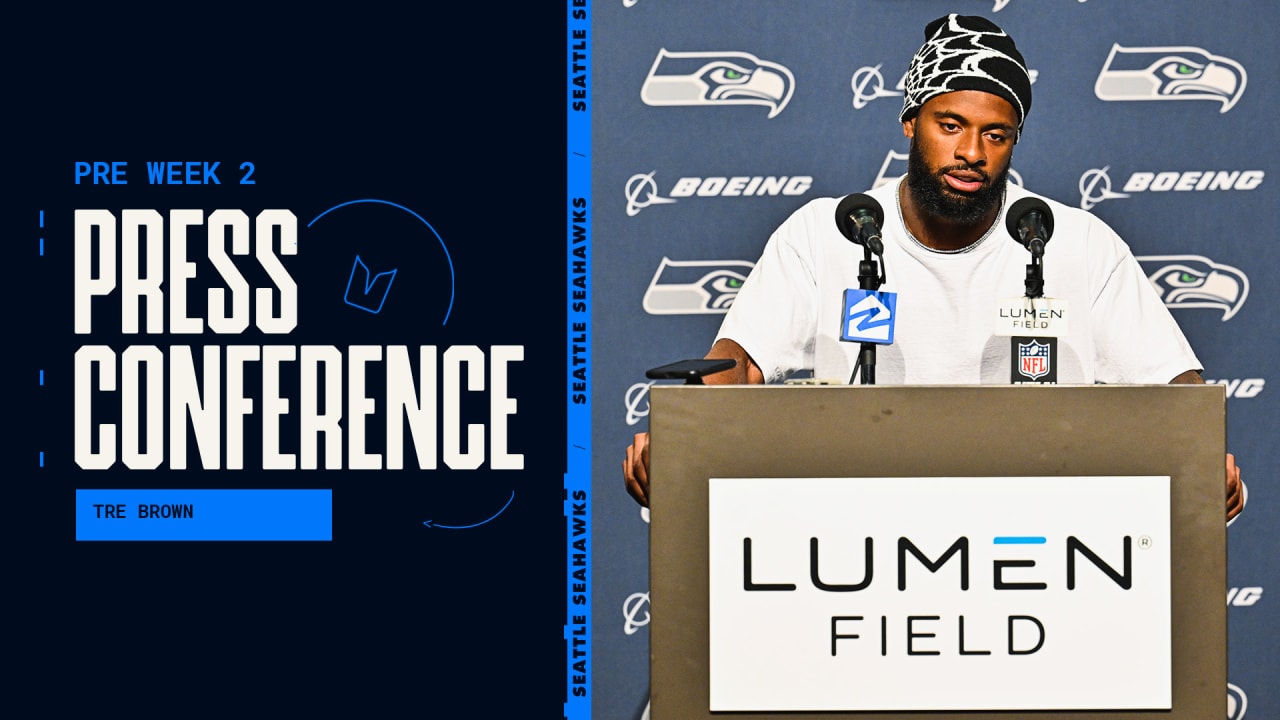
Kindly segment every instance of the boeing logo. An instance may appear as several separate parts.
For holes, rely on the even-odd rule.
[[[726,313],[755,264],[745,261],[675,261],[664,256],[644,295],[643,307],[646,312],[654,315],[677,314],[713,314]]]
[[[1165,256],[1140,256],[1136,258],[1165,305],[1171,309],[1188,308],[1207,308],[1221,310],[1223,314],[1222,321],[1227,321],[1240,310],[1248,296],[1249,284],[1247,276],[1237,268],[1215,262],[1206,257],[1195,255],[1169,255]]]
[[[902,97],[905,87],[905,72],[893,91],[884,89],[884,79],[880,72],[881,64],[877,64],[873,67],[864,66],[855,71],[851,80],[851,85],[854,95],[852,104],[855,109],[861,109],[874,99],[889,97]]]
[[[1263,391],[1265,384],[1265,378],[1232,378],[1230,379],[1206,379],[1206,384],[1216,384],[1224,386],[1226,390],[1226,397],[1231,398],[1249,399],[1257,396]]]
[[[648,624],[650,620],[650,614],[648,610],[649,596],[648,592],[637,592],[628,596],[623,605],[624,625],[624,633],[632,636],[639,628]]]
[[[663,106],[761,105],[769,108],[768,118],[776,117],[786,106],[794,90],[794,76],[789,69],[779,64],[763,60],[744,52],[672,52],[661,48],[641,89],[641,99],[648,106]]]
[[[1180,171],[1139,171],[1131,173],[1119,192],[1112,192],[1108,166],[1100,169],[1090,169],[1082,175],[1078,186],[1081,196],[1080,208],[1090,210],[1103,200],[1128,198],[1133,194],[1148,192],[1176,192],[1243,191],[1256,189],[1265,180],[1265,170],[1202,170]]]
[[[1111,180],[1107,173],[1109,166],[1098,169],[1090,169],[1082,175],[1078,185],[1081,196],[1080,207],[1085,210],[1090,210],[1101,201],[1109,199],[1118,199],[1127,198],[1128,195],[1111,191]]]
[[[907,173],[909,157],[909,153],[900,153],[890,150],[882,163],[872,186],[874,188],[896,181]],[[1014,185],[1023,186],[1023,181],[1019,173],[1011,167],[1008,173],[1008,181]]]
[[[1095,83],[1095,96],[1104,101],[1196,100],[1219,102],[1221,114],[1229,111],[1238,101],[1246,87],[1247,73],[1239,63],[1229,58],[1211,54],[1201,48],[1188,46],[1127,47],[1114,44]]]
[[[677,202],[672,199],[659,196],[657,192],[657,187],[653,177],[656,171],[652,171],[646,174],[637,174],[630,177],[625,185],[625,195],[627,200],[626,215],[633,217],[638,214],[640,210],[654,204],[663,204]]]
[[[1249,587],[1233,587],[1228,590],[1227,601],[1227,606],[1244,607],[1253,606],[1261,599],[1264,589],[1258,586],[1253,586]]]
[[[625,421],[628,426],[633,426],[649,415],[648,391],[653,382],[643,383],[632,384],[627,390],[624,401],[626,409]]]
[[[737,176],[683,177],[676,181],[666,197],[660,195],[654,179],[655,170],[646,174],[637,174],[630,177],[626,183],[624,194],[627,200],[626,211],[628,216],[634,217],[642,209],[651,205],[677,202],[676,198],[705,197],[798,196],[809,190],[813,182],[812,176]]]

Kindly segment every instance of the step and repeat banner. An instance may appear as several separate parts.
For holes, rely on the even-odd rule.
[[[809,0],[785,3],[766,0],[598,0],[589,5],[590,57],[590,198],[592,311],[591,708],[593,718],[632,720],[648,713],[648,515],[624,491],[620,465],[633,434],[647,429],[649,368],[704,354],[773,228],[810,198],[858,193],[894,180],[906,172],[908,144],[899,122],[905,72],[929,21],[951,12],[988,17],[1014,37],[1032,72],[1034,104],[1013,157],[1009,181],[1100,216],[1124,238],[1203,362],[1205,379],[1226,386],[1229,448],[1237,457],[1250,492],[1247,509],[1228,529],[1229,680],[1223,709],[1229,719],[1280,717],[1280,673],[1273,660],[1278,618],[1268,591],[1277,578],[1274,475],[1280,464],[1275,438],[1278,327],[1275,300],[1280,251],[1274,239],[1280,195],[1278,58],[1272,30],[1280,23],[1280,7],[1265,0],[1234,2],[1067,0]]]

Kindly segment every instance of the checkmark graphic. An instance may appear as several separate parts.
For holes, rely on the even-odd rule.
[[[397,273],[397,269],[380,272],[374,275],[364,263],[358,254],[353,263],[344,297],[346,304],[374,314],[379,313],[385,303],[395,277]]]

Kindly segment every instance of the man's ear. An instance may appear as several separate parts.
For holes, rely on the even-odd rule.
[[[914,127],[916,118],[912,118],[902,123],[904,136],[910,139],[914,139]]]

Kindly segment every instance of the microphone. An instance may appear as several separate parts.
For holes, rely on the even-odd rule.
[[[1006,216],[1006,227],[1011,236],[1030,251],[1036,259],[1044,254],[1044,247],[1052,235],[1054,224],[1052,212],[1048,205],[1041,199],[1033,197],[1025,197],[1016,201],[1009,209]]]
[[[836,224],[842,234],[852,242],[864,246],[877,255],[883,255],[883,245],[880,228],[884,220],[884,212],[878,201],[864,193],[855,193],[847,196],[840,201],[835,212]]]
[[[865,193],[850,194],[840,200],[835,211],[836,226],[849,241],[864,247],[864,258],[859,264],[859,290],[846,289],[843,300],[841,341],[854,341],[862,343],[850,377],[850,385],[860,372],[863,384],[874,384],[876,344],[892,344],[896,314],[896,293],[882,293],[878,290],[885,280],[884,273],[878,269],[873,254],[883,259],[883,244],[879,226],[884,222],[884,212],[879,202]]]

